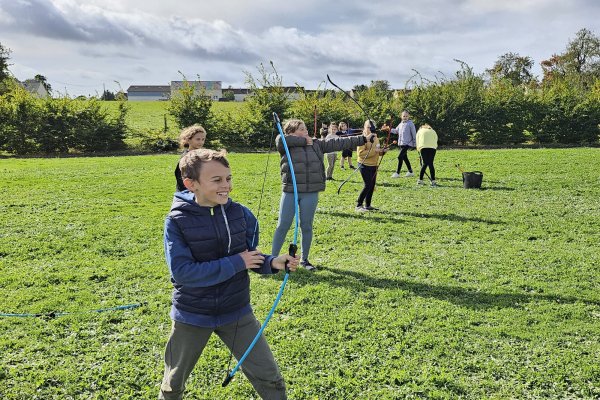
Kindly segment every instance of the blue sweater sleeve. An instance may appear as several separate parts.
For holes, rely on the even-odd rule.
[[[237,254],[210,261],[203,262],[199,262],[194,258],[177,225],[171,218],[167,218],[165,222],[164,233],[164,246],[166,261],[172,277],[177,283],[193,287],[206,287],[216,285],[229,279],[239,272],[245,269],[245,264],[241,256]]]

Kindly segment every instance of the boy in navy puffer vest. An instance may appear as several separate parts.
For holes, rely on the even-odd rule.
[[[256,250],[258,239],[258,227],[256,217],[245,207],[229,199],[231,188],[231,173],[225,152],[205,149],[199,149],[188,152],[179,162],[184,184],[188,190],[175,193],[173,204],[165,222],[164,239],[165,253],[174,289],[170,316],[173,321],[171,333],[165,352],[165,369],[159,399],[182,399],[185,383],[213,332],[217,334],[237,358],[241,357],[259,330],[260,325],[251,310],[248,269],[263,274],[272,274],[284,269],[287,262],[290,270],[295,271],[299,260],[286,254],[276,257],[263,254]],[[261,397],[271,399],[286,399],[285,384],[266,339],[262,335],[244,363],[243,371]]]

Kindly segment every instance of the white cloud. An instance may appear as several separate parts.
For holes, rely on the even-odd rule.
[[[481,73],[501,55],[510,51],[533,57],[536,63],[564,49],[568,40],[582,27],[594,27],[600,4],[591,0],[575,0],[566,4],[548,0],[519,0],[491,1],[469,0],[444,1],[438,0],[386,0],[366,3],[362,1],[310,1],[298,2],[223,0],[166,2],[127,0],[30,0],[26,1],[0,0],[0,33],[3,45],[12,49],[12,70],[15,74],[37,72],[47,76],[51,85],[54,80],[75,85],[102,87],[102,83],[119,80],[125,88],[130,84],[163,84],[178,77],[178,69],[190,76],[200,75],[204,79],[222,80],[225,86],[244,84],[244,71],[254,71],[258,63],[273,61],[287,84],[298,83],[315,88],[330,72],[340,85],[347,87],[377,79],[387,79],[395,87],[402,86],[415,69],[432,78],[439,70],[450,77],[459,66],[452,59],[462,59]]]

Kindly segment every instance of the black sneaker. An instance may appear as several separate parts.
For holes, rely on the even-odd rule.
[[[367,206],[363,208],[367,209],[365,210],[372,211],[376,211],[380,209],[371,206]]]
[[[304,260],[300,263],[303,268],[304,268],[308,271],[315,271],[316,269],[316,267],[311,264],[308,260]]]

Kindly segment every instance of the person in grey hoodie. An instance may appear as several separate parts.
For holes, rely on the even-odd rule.
[[[398,144],[400,148],[400,152],[398,158],[398,165],[395,173],[392,174],[391,178],[396,178],[400,177],[400,172],[403,162],[407,165],[408,171],[405,176],[410,177],[414,176],[413,170],[407,155],[409,149],[416,147],[416,129],[414,123],[409,118],[409,114],[406,110],[401,113],[402,120],[396,129],[391,129],[391,133],[398,135]]]
[[[357,147],[363,145],[367,140],[365,136],[342,137],[326,139],[314,139],[309,136],[305,123],[298,119],[291,119],[284,122],[283,131],[290,152],[297,185],[299,210],[300,218],[302,259],[301,264],[306,270],[313,271],[317,268],[308,260],[313,234],[313,221],[317,206],[319,192],[325,190],[326,175],[324,165],[324,154]],[[276,145],[281,157],[280,161],[282,185],[283,192],[281,197],[278,223],[273,238],[271,254],[278,255],[292,223],[295,213],[293,186],[289,163],[280,135],[276,139]]]

